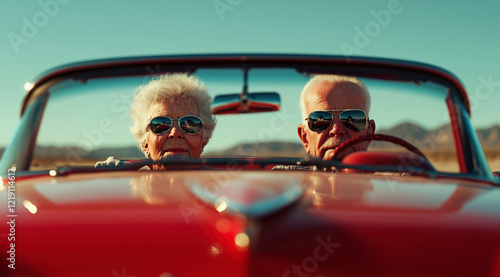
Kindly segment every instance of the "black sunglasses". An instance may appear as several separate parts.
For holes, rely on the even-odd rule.
[[[345,127],[353,131],[359,132],[365,128],[367,124],[367,118],[366,114],[363,110],[355,109],[348,109],[346,110],[335,110],[315,111],[309,114],[309,116],[304,120],[307,120],[309,129],[315,132],[321,133],[328,129],[332,123],[334,118],[335,114],[338,114],[341,121]]]
[[[186,133],[190,135],[195,135],[199,133],[202,129],[204,125],[202,119],[196,116],[192,115],[187,115],[178,119],[178,124],[181,130]],[[165,116],[159,116],[161,117],[156,117],[152,119],[148,125],[151,131],[156,134],[161,134],[170,131],[173,125],[173,119],[169,117]]]

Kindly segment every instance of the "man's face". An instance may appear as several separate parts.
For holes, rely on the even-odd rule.
[[[170,102],[154,103],[149,110],[149,120],[161,116],[166,116],[174,119],[173,126],[169,131],[160,134],[156,134],[150,131],[147,132],[146,143],[144,149],[149,152],[150,156],[153,160],[159,160],[168,156],[186,156],[194,158],[199,158],[203,150],[203,131],[195,135],[190,135],[181,130],[177,120],[181,117],[187,115],[193,115],[198,116],[198,111],[197,106],[185,99],[179,99],[170,104]]]
[[[367,110],[365,96],[361,88],[353,83],[341,83],[333,84],[326,82],[316,82],[310,89],[305,98],[305,109],[308,116],[312,111],[331,110],[356,109]],[[345,127],[340,120],[338,114],[335,114],[332,124],[324,131],[320,133],[311,131],[307,125],[299,124],[298,129],[298,133],[305,149],[311,156],[328,160],[332,159],[334,149],[343,142],[354,137],[369,134],[373,134],[375,130],[375,124],[373,120],[370,120],[365,128],[359,132],[351,130]],[[347,154],[358,151],[365,151],[370,143],[364,142],[352,146],[340,153],[339,159],[345,157]]]

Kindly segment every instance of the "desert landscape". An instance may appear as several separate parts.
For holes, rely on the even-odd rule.
[[[403,139],[411,143],[421,150],[431,162],[437,170],[449,172],[458,172],[458,168],[452,136],[449,128],[438,128],[431,130],[426,130],[417,125],[405,122],[390,129],[380,130],[376,133],[392,135]],[[93,166],[96,161],[104,160],[110,156],[114,156],[123,159],[143,159],[143,155],[135,146],[116,148],[101,148],[88,152],[83,151],[75,147],[37,146],[30,170],[39,170],[56,168],[67,164]],[[306,154],[301,144],[297,142],[268,141],[264,142],[239,144],[217,152],[205,152],[203,156],[218,156],[225,155],[267,157],[304,157]],[[489,128],[477,129],[477,135],[489,164],[491,171],[500,171],[500,126],[496,125]],[[369,150],[378,151],[404,151],[404,149],[391,143],[374,141],[370,145]],[[4,150],[0,147],[0,156]]]

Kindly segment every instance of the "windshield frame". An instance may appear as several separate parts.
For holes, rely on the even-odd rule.
[[[148,57],[102,60],[73,64],[54,69],[41,77],[27,93],[21,111],[21,122],[18,130],[2,159],[0,167],[4,173],[15,163],[19,171],[28,170],[39,127],[49,92],[50,87],[69,79],[84,82],[96,78],[105,78],[150,75],[153,67],[158,73],[167,72],[195,72],[199,69],[224,68],[238,68],[244,70],[255,68],[292,68],[305,75],[322,73],[348,75],[389,80],[408,81],[417,83],[422,82],[433,82],[447,87],[449,95],[448,107],[452,121],[452,128],[455,139],[455,144],[460,165],[460,174],[475,175],[491,182],[494,178],[487,165],[486,160],[469,120],[470,112],[470,105],[465,90],[457,78],[450,73],[440,68],[429,65],[407,61],[373,58],[355,57],[348,61],[343,56],[285,55],[260,54],[258,55],[208,55]],[[29,139],[20,139],[24,137]]]

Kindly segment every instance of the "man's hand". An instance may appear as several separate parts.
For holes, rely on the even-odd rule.
[[[110,156],[104,161],[98,161],[95,165],[94,167],[97,168],[104,168],[123,167],[128,165],[132,165],[132,163],[124,161],[124,160],[115,159],[114,156]]]

